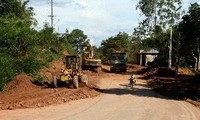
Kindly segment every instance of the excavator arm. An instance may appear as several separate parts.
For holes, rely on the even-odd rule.
[[[88,57],[90,58],[94,58],[94,53],[93,48],[89,41],[87,43],[87,47],[85,51],[86,52],[90,53],[89,54]]]

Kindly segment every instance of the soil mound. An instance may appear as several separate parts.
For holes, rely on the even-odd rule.
[[[178,99],[191,99],[197,101],[199,101],[200,99],[200,74],[194,75],[194,72],[189,69],[180,68],[178,72],[179,73],[176,77],[176,74],[174,70],[167,68],[144,68],[144,69],[140,71],[144,76],[144,79],[147,79],[148,81],[149,86],[153,88],[154,90],[163,95],[167,96],[171,98]]]
[[[178,70],[178,74],[185,75],[194,75],[194,71],[190,70],[192,69],[183,68],[179,68]]]
[[[15,91],[24,91],[28,90],[32,88],[35,88],[36,87],[32,82],[33,79],[31,79],[33,78],[25,74],[21,74],[21,75],[16,76],[13,80],[6,85],[6,89],[10,92]]]
[[[148,79],[154,76],[165,77],[174,77],[176,73],[175,72],[174,70],[167,68],[161,68],[147,67],[148,68],[143,68],[142,70],[137,73],[142,74],[146,77],[144,78],[147,78]]]
[[[91,98],[98,96],[101,93],[97,90],[99,82],[99,81],[102,77],[106,77],[106,74],[102,73],[97,73],[89,71],[83,71],[84,73],[88,75],[89,83],[88,87],[81,83],[78,89],[74,89],[68,86],[64,86],[57,88],[46,87],[45,84],[41,84],[40,86],[36,86],[38,85],[32,83],[32,78],[26,74],[22,74],[15,77],[11,82],[6,85],[8,92],[0,93],[0,110],[8,110],[27,108],[35,108],[42,107],[54,104],[60,104],[80,99]],[[45,69],[43,69],[43,74],[48,75],[49,73],[49,79],[57,71],[62,67],[62,61],[54,61],[50,67]]]
[[[48,67],[45,67],[41,70],[39,74],[44,77],[46,82],[52,82],[53,76],[58,75],[62,68],[64,68],[64,66],[63,62],[58,60],[59,61],[55,61],[50,64],[50,67],[46,68]]]

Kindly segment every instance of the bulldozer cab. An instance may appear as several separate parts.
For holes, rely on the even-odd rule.
[[[79,55],[66,55],[65,58],[65,67],[68,69],[72,69],[73,72],[76,72],[74,71],[79,72],[80,71],[81,65],[80,66],[81,62],[81,59]]]

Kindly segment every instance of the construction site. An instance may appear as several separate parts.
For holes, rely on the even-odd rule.
[[[1,111],[0,114],[0,118],[5,119],[14,119],[15,114],[20,114],[17,112],[23,111],[23,115],[18,116],[18,118],[22,118],[22,116],[30,116],[30,114],[34,115],[33,119],[49,119],[48,116],[37,116],[36,111],[43,114],[51,114],[60,110],[69,109],[64,107],[65,106],[70,108],[74,106],[79,108],[76,110],[68,111],[65,115],[59,116],[58,115],[54,116],[50,115],[51,119],[56,119],[60,118],[69,119],[73,118],[72,115],[76,117],[83,114],[92,114],[88,112],[94,108],[99,106],[98,111],[104,110],[104,112],[100,114],[95,113],[100,118],[107,114],[105,110],[110,112],[115,111],[114,113],[115,115],[122,110],[124,110],[120,108],[128,109],[129,103],[136,110],[141,113],[146,114],[146,117],[139,115],[139,118],[145,118],[153,115],[153,117],[162,119],[164,114],[155,114],[158,108],[162,112],[166,111],[169,119],[170,119],[170,114],[173,114],[174,112],[181,113],[176,115],[176,119],[183,119],[182,114],[185,114],[184,119],[198,119],[200,114],[198,114],[200,105],[198,101],[195,100],[194,96],[199,97],[199,92],[198,90],[200,86],[194,84],[195,80],[191,81],[192,77],[187,78],[187,76],[183,81],[183,77],[179,80],[173,77],[164,77],[165,73],[157,75],[155,73],[156,69],[152,69],[148,70],[147,68],[136,65],[129,65],[126,73],[110,73],[110,66],[102,65],[102,71],[99,73],[87,70],[82,71],[88,76],[88,86],[80,85],[78,89],[74,89],[73,86],[61,86],[56,88],[47,82],[42,84],[34,83],[33,82],[31,77],[24,74],[18,76],[11,82],[6,86],[8,91],[0,94],[0,107]],[[48,76],[46,77],[52,77],[50,73],[54,73],[62,68],[62,62],[58,61],[54,61],[51,68],[45,68],[42,72]],[[136,76],[137,82],[133,89],[130,88],[128,79],[133,72]],[[190,75],[193,73],[187,70],[183,70],[179,72],[183,75]],[[117,110],[112,109],[112,107],[108,105],[115,105],[116,103]],[[180,92],[180,96],[176,95],[178,93],[174,90],[178,90]],[[88,119],[87,115],[84,115],[83,119]],[[153,92],[154,88],[156,92],[159,88],[159,93]],[[189,114],[192,111],[198,113],[194,116],[195,113]],[[163,105],[168,101],[168,106]],[[149,114],[148,108],[153,113]],[[101,108],[98,104],[104,104]],[[169,71],[167,76],[171,75]],[[129,117],[124,117],[125,119],[129,119]],[[14,110],[10,112],[6,110]],[[104,109],[103,106],[108,106]],[[20,108],[22,110],[15,110]]]
[[[137,1],[131,0],[94,0],[75,0],[57,1],[51,0],[47,1],[11,0],[5,0],[0,2],[0,120],[150,120],[200,120],[200,10],[200,2],[196,0],[191,1],[187,0],[165,0],[155,1],[141,0]]]

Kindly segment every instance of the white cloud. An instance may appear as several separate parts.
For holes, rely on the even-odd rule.
[[[198,0],[183,0],[183,9],[186,10],[186,13],[191,4],[195,3],[196,1],[199,5],[200,3],[200,1]]]
[[[99,46],[101,43],[101,41],[107,39],[107,38],[115,35],[120,32],[126,32],[130,34],[133,32],[134,27],[136,27],[138,23],[138,19],[141,19],[139,15],[139,13],[136,9],[136,5],[138,1],[139,0],[60,0],[58,1],[54,0],[54,13],[56,16],[54,19],[54,26],[57,31],[59,27],[59,32],[65,32],[66,28],[70,30],[76,29],[77,28],[83,30],[86,35],[91,39],[93,44]],[[36,19],[38,20],[40,28],[42,25],[43,27],[44,22],[50,22],[50,18],[48,16],[50,13],[50,0],[41,0],[36,0],[32,1],[32,0],[30,2],[30,7],[31,5],[34,9],[35,14],[36,12]],[[184,0],[184,8],[187,8],[188,6],[191,2],[190,0]],[[192,0],[192,2],[199,1],[197,0]]]
[[[95,45],[99,46],[102,40],[104,40],[111,36],[116,35],[119,31],[123,32],[131,33],[136,25],[137,23],[138,13],[135,9],[135,6],[136,2],[132,0],[117,0],[119,1],[113,0],[62,0],[56,1],[54,0],[54,13],[56,16],[54,19],[54,24],[55,30],[59,28],[59,32],[65,32],[66,28],[70,30],[78,28],[79,29],[83,30],[88,37],[92,40]],[[47,2],[37,0],[30,2],[30,6],[34,7],[34,10],[36,14],[36,19],[38,20],[40,28],[44,23],[45,21],[50,22],[50,18],[48,16],[50,13],[50,0]]]

